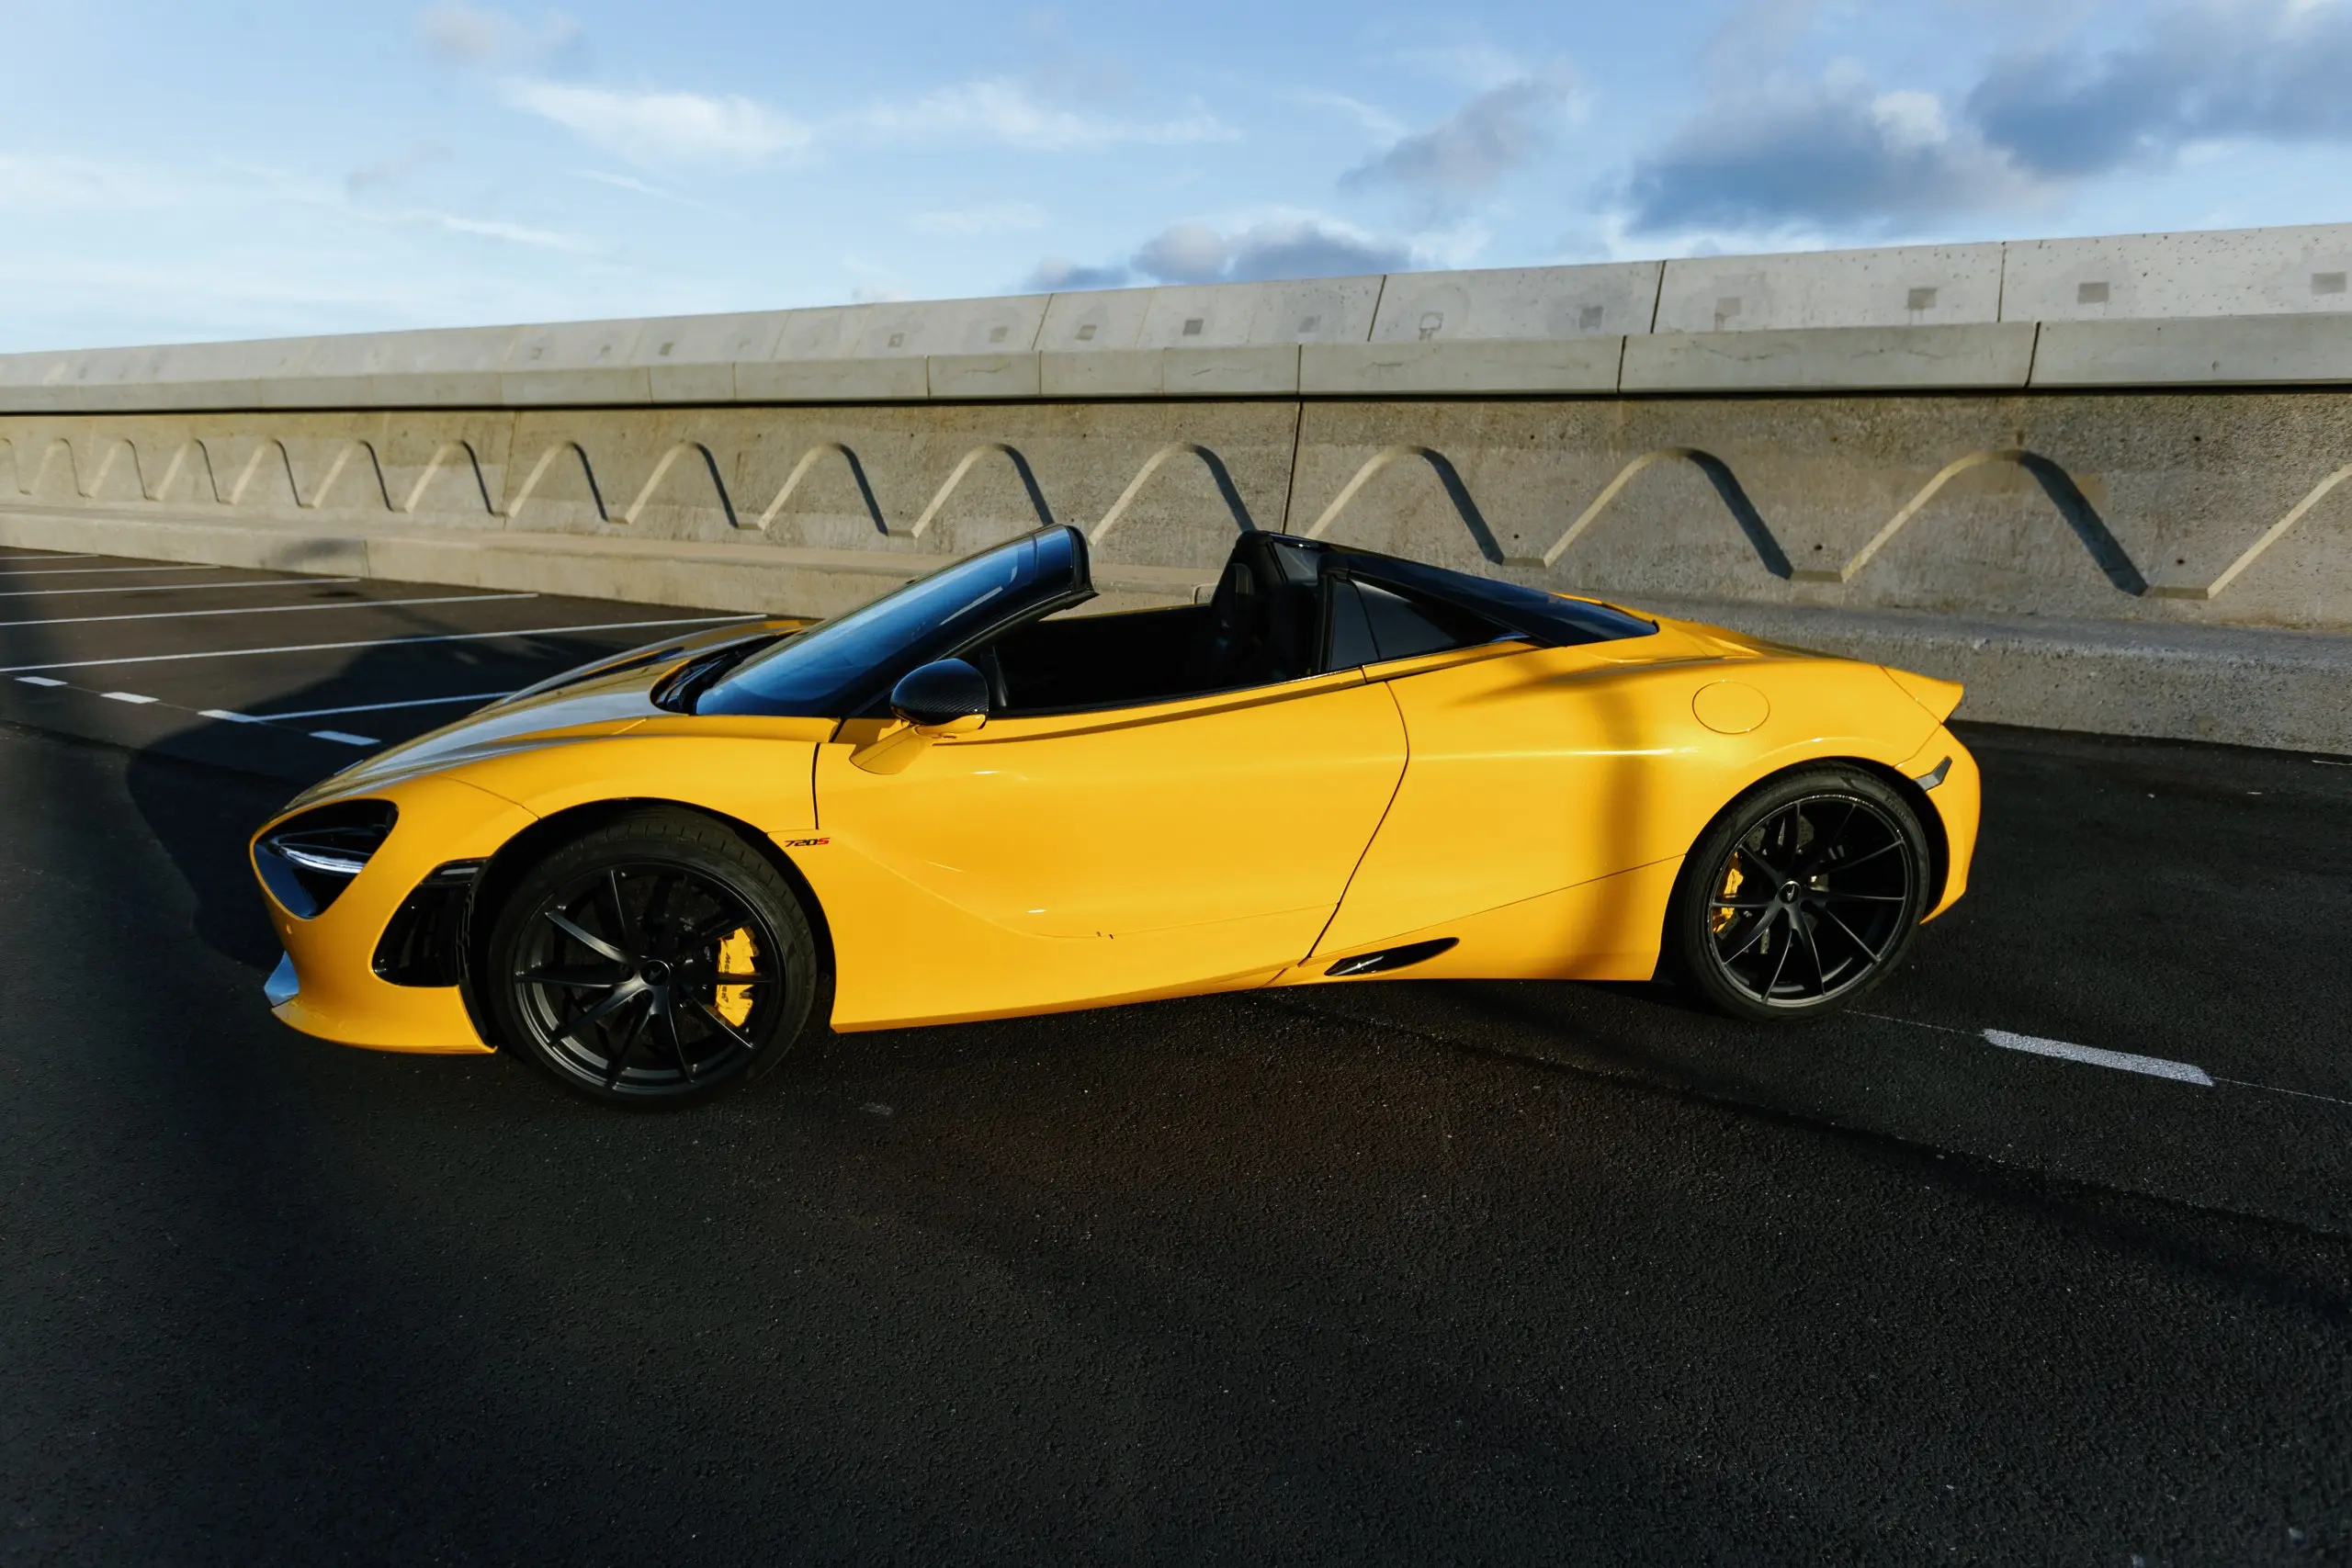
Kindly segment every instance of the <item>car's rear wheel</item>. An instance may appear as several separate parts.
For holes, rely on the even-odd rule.
[[[1792,1021],[1819,1015],[1853,1002],[1881,984],[1906,955],[1927,908],[1932,865],[1927,837],[1912,807],[1887,783],[1860,768],[1811,767],[1766,782],[1735,802],[1709,826],[1684,863],[1668,921],[1668,949],[1682,977],[1720,1010],[1758,1021]]]
[[[819,987],[817,947],[797,895],[773,865],[723,825],[687,811],[632,812],[556,849],[523,873],[503,903],[488,944],[484,992],[504,1040],[573,1089],[598,1100],[642,1105],[680,1103],[709,1096],[775,1066],[803,1032]]]

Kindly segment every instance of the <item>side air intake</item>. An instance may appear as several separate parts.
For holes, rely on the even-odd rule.
[[[1390,972],[1422,963],[1456,946],[1459,939],[1444,938],[1408,944],[1371,953],[1354,955],[1335,961],[1324,973],[1330,978],[1353,977]]]

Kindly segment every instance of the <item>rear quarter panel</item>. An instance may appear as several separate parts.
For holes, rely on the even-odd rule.
[[[1402,676],[1389,682],[1407,723],[1411,756],[1398,794],[1315,954],[1318,960],[1441,934],[1463,935],[1457,953],[1410,973],[1511,975],[1580,973],[1562,934],[1609,958],[1607,972],[1639,970],[1654,959],[1674,868],[1709,820],[1739,792],[1771,773],[1820,758],[1854,757],[1894,767],[1912,757],[1940,727],[1875,665],[1803,656],[1693,656],[1636,662],[1623,644],[1536,650]],[[1693,705],[1703,690],[1727,682],[1758,696],[1767,713],[1751,729],[1726,734],[1702,722]],[[1617,878],[1605,899],[1562,899],[1567,889],[1598,886],[1601,878]],[[1526,936],[1503,911],[1517,908],[1544,934]]]

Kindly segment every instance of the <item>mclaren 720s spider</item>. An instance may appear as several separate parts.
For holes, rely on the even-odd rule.
[[[1307,538],[1244,533],[1205,604],[1094,615],[1085,536],[1058,526],[958,560],[855,611],[813,626],[750,622],[585,666],[348,769],[302,795],[253,839],[252,859],[288,954],[267,987],[277,1017],[324,1039],[393,1051],[517,1051],[588,1096],[642,1104],[706,1096],[772,1067],[803,1033],[988,1019],[1218,991],[1396,977],[1642,980],[1668,974],[1735,1016],[1800,1020],[1848,1004],[1881,982],[1964,887],[1980,815],[1977,765],[1944,726],[1962,692],[1942,681]]]

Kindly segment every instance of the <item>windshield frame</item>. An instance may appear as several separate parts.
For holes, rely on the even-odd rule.
[[[898,681],[911,670],[976,645],[1012,624],[1082,603],[1094,596],[1086,538],[1077,528],[1066,525],[1043,528],[942,566],[852,611],[816,624],[746,659],[694,695],[695,714],[848,718],[877,710]]]

